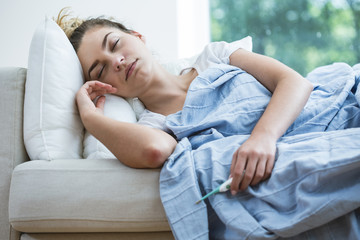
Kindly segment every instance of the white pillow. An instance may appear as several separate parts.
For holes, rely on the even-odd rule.
[[[120,121],[135,123],[137,122],[136,116],[134,111],[128,102],[122,98],[114,95],[105,94],[106,99],[104,107],[104,115],[110,118]],[[86,130],[84,141],[84,158],[91,159],[97,159],[116,158],[104,145],[88,132]]]
[[[83,148],[83,126],[79,116],[77,108],[75,104],[75,94],[82,85],[83,81],[82,71],[80,63],[74,50],[65,34],[59,26],[52,19],[46,18],[40,23],[35,32],[31,42],[28,63],[28,67],[24,105],[24,140],[26,149],[29,155],[30,159],[43,159],[47,160],[65,158],[82,158]]]

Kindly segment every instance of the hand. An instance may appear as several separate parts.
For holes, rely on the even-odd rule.
[[[87,81],[79,90],[76,95],[76,99],[77,105],[79,109],[80,115],[82,115],[90,111],[93,112],[98,112],[102,114],[105,101],[105,96],[103,96],[104,94],[109,93],[114,93],[116,92],[116,88],[112,87],[111,85],[107,84],[97,81]],[[97,97],[99,97],[95,105],[92,101]]]
[[[232,164],[231,163],[230,175],[233,179],[231,186],[231,192],[234,196],[239,190],[244,190],[250,185],[255,185],[264,180],[270,177],[274,164],[275,159],[276,147],[276,138],[275,140],[270,137],[265,135],[260,135],[256,136],[251,135],[248,140],[243,143],[237,150],[233,155]]]

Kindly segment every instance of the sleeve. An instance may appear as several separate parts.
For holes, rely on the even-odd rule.
[[[239,40],[230,43],[222,41],[218,42],[213,42],[207,45],[199,56],[194,66],[197,70],[199,72],[203,71],[215,64],[229,64],[229,58],[232,53],[238,49],[242,48],[248,51],[252,51],[252,38],[249,36]]]
[[[142,114],[141,114],[137,123],[143,125],[153,128],[155,128],[159,129],[168,133],[171,133],[171,131],[166,125],[166,117],[163,115],[154,112],[148,111],[150,110],[145,109]]]

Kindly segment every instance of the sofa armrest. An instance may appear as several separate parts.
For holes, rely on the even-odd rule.
[[[26,69],[17,67],[2,67],[0,70],[0,94],[1,98],[0,105],[0,184],[0,239],[10,239],[10,235],[12,238],[17,234],[11,231],[8,216],[9,190],[12,172],[15,166],[29,159],[26,152],[23,140],[23,109],[24,95],[26,76]]]

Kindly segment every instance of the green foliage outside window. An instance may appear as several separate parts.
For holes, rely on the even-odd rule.
[[[259,53],[276,58],[305,76],[310,71],[319,66],[330,64],[334,62],[345,62],[351,65],[360,62],[360,0],[209,0],[211,11],[211,35],[212,41],[225,41],[229,42],[240,39],[249,35],[253,37],[253,51]]]

